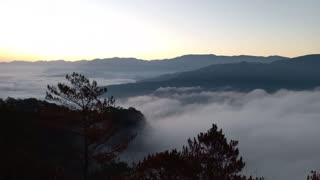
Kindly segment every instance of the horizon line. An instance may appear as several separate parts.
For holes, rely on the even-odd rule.
[[[131,57],[123,57],[119,56],[100,58],[89,59],[69,60],[61,59],[41,60],[0,60],[0,63],[4,63],[23,62],[28,62],[32,63],[41,62],[55,62],[59,61],[70,62],[91,61],[98,60],[102,60],[121,59],[133,59],[145,61],[152,61],[167,60],[179,58],[186,56],[203,56],[207,55],[225,57],[238,57],[242,56],[259,57],[266,57],[264,58],[273,57],[293,58],[295,58],[309,55],[320,55],[320,53],[318,54],[317,53],[307,54],[296,56],[291,57],[287,56],[277,55],[270,55],[266,56],[262,55],[252,55],[246,54],[232,55],[210,54],[212,53],[204,54],[200,53],[198,54],[194,53],[196,54],[191,53],[193,54],[184,54],[182,55],[169,58],[165,58],[159,59],[161,58],[153,59],[146,59]]]

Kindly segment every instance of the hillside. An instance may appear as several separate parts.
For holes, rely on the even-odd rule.
[[[152,79],[139,82],[120,85],[114,85],[108,86],[109,92],[117,96],[129,96],[150,93],[161,87],[182,87],[199,86],[205,89],[218,90],[228,89],[231,90],[248,91],[259,88],[269,91],[275,91],[283,88],[287,89],[296,90],[312,89],[320,85],[320,55],[308,55],[306,56],[297,57],[286,61],[277,61],[270,63],[244,62],[229,64],[212,65],[193,71],[171,74],[165,75]]]
[[[63,167],[64,174],[70,179],[80,179],[81,174],[82,162],[81,155],[82,151],[82,143],[83,139],[77,129],[82,126],[81,121],[82,114],[78,111],[72,111],[64,107],[53,104],[47,102],[34,99],[26,99],[22,100],[9,98],[5,100],[0,99],[0,111],[2,123],[0,131],[0,137],[2,144],[2,152],[6,155],[1,159],[5,165],[1,175],[0,179],[23,179],[29,177],[26,179],[56,179],[57,171],[57,167]],[[139,111],[132,108],[127,109],[111,108],[110,113],[114,127],[117,133],[123,136],[131,136],[136,133],[141,126],[145,123],[144,115]]]

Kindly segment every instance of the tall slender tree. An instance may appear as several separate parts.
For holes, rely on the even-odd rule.
[[[107,92],[107,89],[99,87],[96,81],[91,81],[83,75],[75,72],[70,75],[66,75],[66,79],[69,83],[59,83],[55,86],[47,85],[46,99],[67,107],[73,110],[78,111],[82,114],[80,133],[83,138],[83,179],[87,180],[89,171],[90,159],[96,157],[106,159],[114,157],[114,154],[126,147],[124,145],[114,146],[106,153],[100,153],[104,142],[108,140],[113,135],[112,126],[112,122],[107,117],[108,112],[114,105],[115,101],[113,97],[107,98],[100,97]]]

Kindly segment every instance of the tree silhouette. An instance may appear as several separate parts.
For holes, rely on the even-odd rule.
[[[237,141],[232,140],[228,142],[223,133],[222,130],[218,130],[216,125],[213,125],[212,128],[205,133],[201,133],[195,138],[193,140],[189,139],[187,146],[183,147],[182,151],[175,150],[162,152],[147,156],[143,161],[138,163],[136,167],[136,171],[131,179],[152,180],[196,180],[200,179],[205,180],[219,179],[220,180],[243,180],[247,179],[251,180],[256,179],[263,179],[261,178],[253,178],[251,177],[247,178],[239,174],[245,165],[241,157],[239,157],[239,151],[237,147],[238,143]]]
[[[2,165],[0,169],[0,180],[26,179],[39,180],[77,180],[82,179],[83,159],[83,145],[82,147],[83,137],[80,130],[82,115],[81,111],[71,110],[63,106],[35,99],[18,99],[8,98],[5,100],[0,99],[0,106],[1,122],[0,131],[1,153],[1,159]],[[107,142],[108,146],[113,142],[123,146],[124,147],[126,140],[135,134],[145,123],[143,114],[133,108],[126,109],[115,107],[110,107],[110,112],[105,113],[112,118],[98,122],[101,124],[112,124],[112,129],[107,129],[101,133],[106,135],[96,139],[104,140],[110,134],[115,132],[114,136]],[[131,172],[131,168],[116,158],[110,161],[102,160],[98,162],[97,157],[110,153],[111,147],[106,151],[98,150],[95,154],[91,154],[91,164],[89,178],[93,180],[109,179],[115,176],[127,175]],[[90,150],[98,142],[90,140],[89,142],[97,142],[94,144],[90,144]],[[91,131],[96,131],[91,126]],[[94,137],[90,134],[90,139]],[[120,141],[123,136],[124,141]]]
[[[315,171],[311,171],[311,174],[307,176],[307,180],[320,180],[320,173],[318,173]]]
[[[113,144],[112,146],[106,147],[105,143],[115,134],[115,128],[113,127],[112,118],[109,112],[111,111],[114,106],[115,101],[113,97],[109,98],[101,98],[101,95],[107,92],[107,88],[101,88],[98,86],[96,81],[91,81],[83,75],[74,72],[70,75],[66,75],[66,78],[69,83],[68,84],[62,83],[58,83],[57,86],[52,86],[48,85],[47,88],[46,99],[50,101],[54,101],[73,110],[81,112],[82,116],[81,122],[82,126],[81,125],[79,133],[83,138],[83,179],[87,180],[90,166],[90,160],[93,159],[99,162],[111,160],[116,157],[116,154],[126,148],[127,144],[130,140],[130,137],[124,142],[117,144]]]

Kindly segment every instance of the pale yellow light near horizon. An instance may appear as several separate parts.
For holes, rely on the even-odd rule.
[[[156,59],[169,58],[186,54],[201,54],[238,55],[242,54],[267,56],[272,55],[281,55],[290,57],[320,52],[320,38],[316,36],[319,26],[309,27],[296,25],[294,20],[287,20],[285,16],[281,25],[271,22],[259,25],[257,24],[260,20],[249,14],[244,17],[239,17],[240,21],[222,10],[229,5],[218,7],[215,11],[210,9],[193,12],[193,4],[181,3],[183,1],[166,1],[168,6],[162,6],[161,1],[152,1],[159,3],[154,6],[158,12],[153,13],[149,6],[135,11],[125,6],[125,1],[119,6],[118,1],[82,0],[1,0],[0,5],[0,61],[25,60],[31,61],[40,60],[55,60],[59,59],[74,60],[115,57],[133,57],[145,59]],[[140,7],[149,1],[140,1]],[[172,9],[170,13],[169,8],[175,5],[177,9]],[[205,11],[217,14],[206,15]],[[287,26],[290,31],[284,31]],[[183,8],[188,10],[183,13]],[[171,14],[166,17],[167,12]]]
[[[0,16],[1,24],[6,26],[0,29],[0,60],[51,60],[56,59],[75,60],[97,58],[108,56],[128,56],[141,54],[146,58],[159,55],[157,51],[165,47],[168,48],[168,44],[164,43],[170,38],[170,42],[174,45],[174,39],[168,34],[155,25],[144,22],[142,20],[126,14],[116,12],[111,9],[103,9],[93,4],[87,3],[79,0],[73,10],[69,8],[76,2],[66,1],[72,4],[63,3],[65,7],[56,7],[59,11],[55,12],[55,4],[58,5],[61,3],[55,2],[51,4],[41,5],[41,1],[37,1],[37,7],[30,9],[25,9],[29,2],[22,2],[16,3],[8,0],[6,5],[12,8],[0,8]]]

